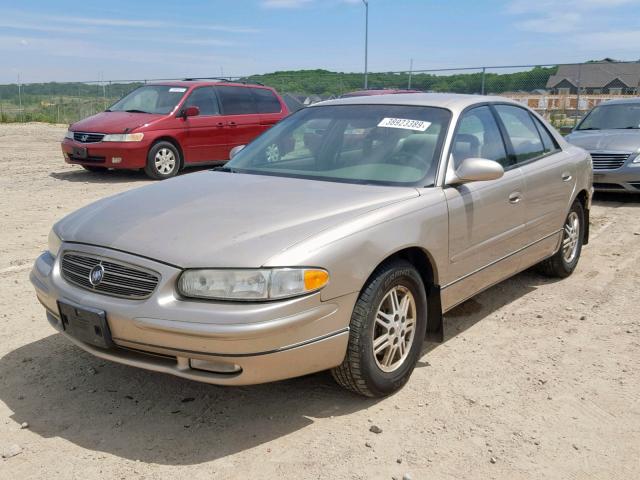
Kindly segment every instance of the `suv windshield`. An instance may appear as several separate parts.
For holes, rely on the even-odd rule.
[[[143,86],[133,91],[111,106],[107,111],[125,111],[135,113],[169,114],[172,111],[182,98],[187,90],[187,87],[181,87],[162,85],[150,85]]]
[[[412,106],[377,105],[338,105],[306,108],[290,116],[265,133],[240,152],[226,165],[226,169],[243,173],[264,174],[356,183],[429,186],[433,184],[445,134],[450,118],[450,112],[440,108]]]
[[[594,108],[580,124],[576,130],[592,130],[615,129],[640,129],[640,103],[627,103],[625,104],[620,104],[602,105]]]

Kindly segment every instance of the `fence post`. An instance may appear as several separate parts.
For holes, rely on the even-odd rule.
[[[486,67],[484,67],[482,68],[481,81],[481,95],[485,95],[485,79]]]
[[[578,67],[577,87],[576,108],[574,118],[574,126],[577,124],[579,115],[580,108],[581,74],[581,70],[582,64],[579,64]]]

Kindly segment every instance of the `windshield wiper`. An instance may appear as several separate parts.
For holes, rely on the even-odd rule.
[[[219,167],[215,167],[211,170],[214,171],[224,172],[231,173],[238,173],[238,170],[236,170],[230,167],[225,166],[221,166]]]
[[[148,112],[137,109],[129,109],[124,111],[127,113],[150,113]]]
[[[110,109],[107,109],[103,111],[107,112],[112,112],[112,110]]]
[[[587,127],[585,128],[578,128],[579,131],[590,130],[600,130],[600,128],[596,127]]]
[[[632,126],[626,126],[628,127],[623,127],[617,129],[639,129],[640,127]]]

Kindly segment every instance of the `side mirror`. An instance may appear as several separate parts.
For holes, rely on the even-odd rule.
[[[504,174],[504,169],[498,162],[491,160],[479,158],[468,158],[463,160],[460,166],[448,176],[446,183],[449,185],[457,185],[471,182],[495,180],[501,178]]]
[[[240,145],[231,149],[229,155],[229,160],[234,159],[232,158],[238,154],[241,150],[245,148],[245,145]]]
[[[197,116],[200,114],[200,109],[196,106],[189,106],[181,111],[179,115],[180,118],[181,116],[184,120],[188,117],[192,117]]]

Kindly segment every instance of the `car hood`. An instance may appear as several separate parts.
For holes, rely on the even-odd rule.
[[[109,197],[74,212],[57,223],[54,229],[64,241],[91,244],[133,253],[182,267],[260,267],[270,258],[314,234],[382,206],[420,196],[416,188],[361,185],[258,175],[206,171],[186,175]]]
[[[589,151],[610,151],[635,152],[640,146],[640,130],[589,130],[587,131],[575,131],[565,137],[568,142]]]
[[[124,133],[129,132],[141,126],[147,126],[163,118],[165,115],[155,114],[132,113],[122,112],[102,112],[79,121],[71,125],[70,129],[74,131],[104,133]]]

